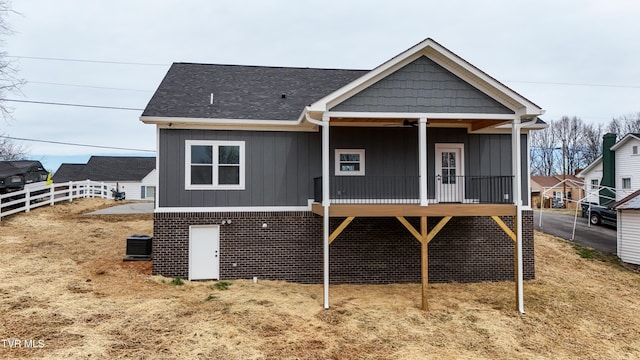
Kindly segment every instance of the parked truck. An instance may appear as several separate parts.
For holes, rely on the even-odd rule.
[[[603,224],[615,227],[617,226],[617,215],[616,211],[610,208],[600,205],[596,203],[581,203],[582,217],[588,218],[589,222],[593,225],[599,225]]]
[[[0,194],[6,194],[8,193],[22,190],[26,187],[46,182],[48,173],[39,161],[23,160],[19,160],[17,161],[0,161]]]

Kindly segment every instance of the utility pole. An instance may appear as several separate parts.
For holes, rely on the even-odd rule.
[[[563,196],[562,194],[564,208],[567,208],[567,202],[566,193],[567,195],[566,186],[566,168],[565,164],[566,154],[566,139],[563,138],[562,143],[563,141],[562,148],[562,164],[563,170],[562,168],[563,182]]]

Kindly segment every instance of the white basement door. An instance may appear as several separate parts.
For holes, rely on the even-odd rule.
[[[189,235],[189,280],[202,280],[219,279],[219,269],[220,265],[219,258],[219,253],[220,233],[218,224],[209,226],[190,226]]]

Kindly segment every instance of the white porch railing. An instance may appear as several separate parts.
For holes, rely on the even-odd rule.
[[[0,195],[0,218],[20,212],[28,212],[32,209],[46,205],[53,206],[56,202],[65,201],[72,201],[78,198],[108,198],[112,197],[105,184],[106,183],[87,180],[78,182],[56,183],[49,185],[41,185],[29,186],[23,190]]]

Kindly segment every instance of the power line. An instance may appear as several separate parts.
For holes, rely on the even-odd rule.
[[[38,84],[51,85],[71,87],[89,88],[96,89],[117,90],[122,91],[145,92],[149,93],[154,91],[152,90],[133,89],[125,88],[119,88],[109,87],[95,86],[87,85],[73,84],[57,83],[51,82],[47,82],[31,81],[27,80],[27,84]]]
[[[74,107],[95,108],[104,109],[121,110],[138,111],[142,111],[145,109],[137,108],[119,107],[111,106],[89,105],[83,104],[61,103],[55,102],[33,101],[28,100],[6,99],[0,99],[0,101],[16,102],[23,103],[41,104],[46,105],[67,106]]]
[[[50,140],[46,140],[23,138],[13,137],[0,135],[0,138],[4,138],[6,139],[24,141],[46,143],[62,145],[75,146],[106,149],[119,150],[131,151],[144,152],[151,152],[155,153],[155,150],[140,149],[117,147],[107,146],[84,144],[74,143],[54,141]]]
[[[13,56],[7,55],[6,57],[21,59],[41,60],[56,61],[71,62],[94,63],[105,64],[126,65],[149,66],[161,66],[165,67],[169,64],[149,63],[130,62],[114,61],[92,60],[82,59],[60,58],[47,57],[25,56]]]

